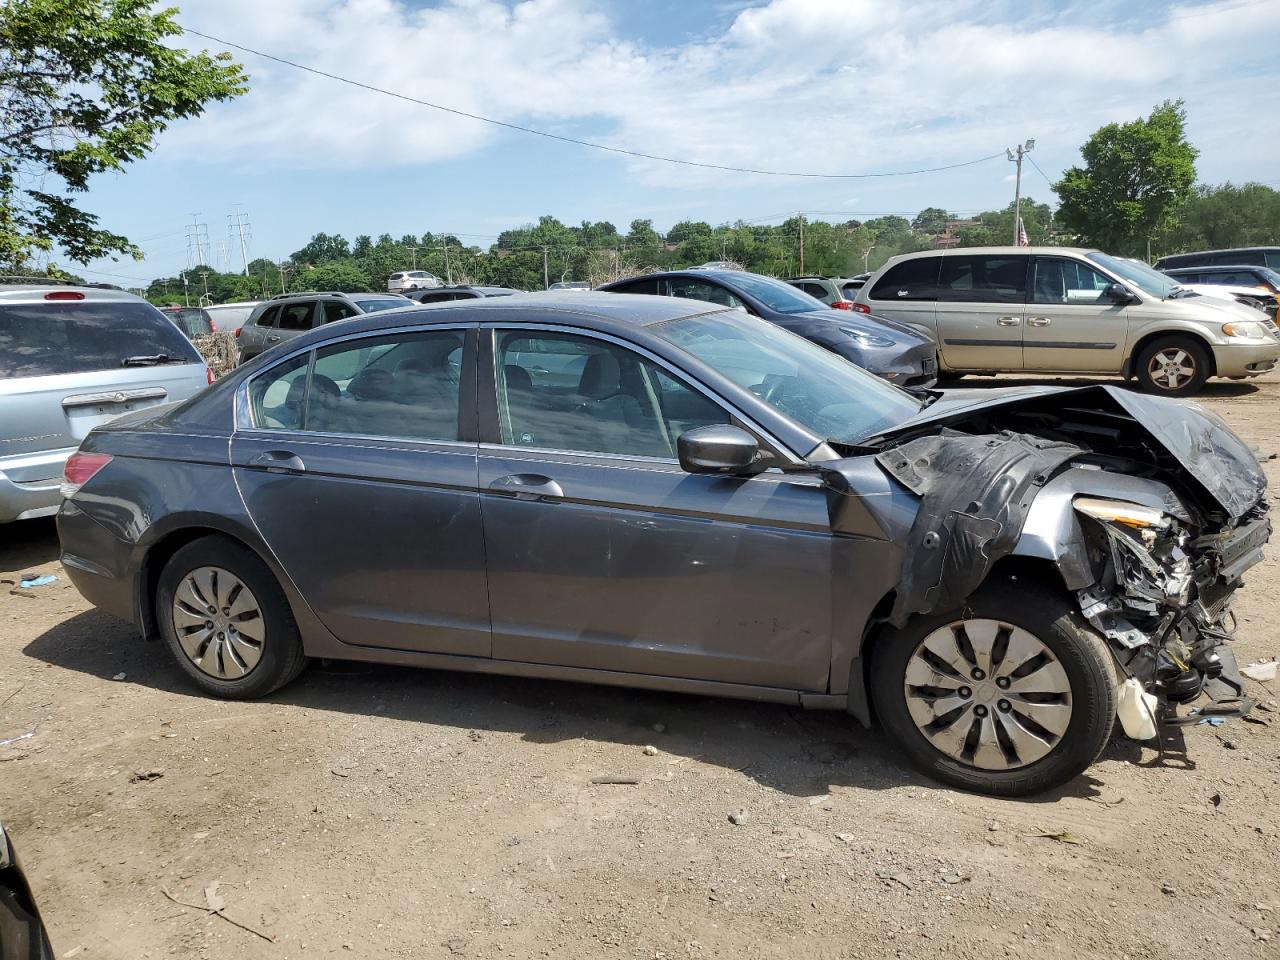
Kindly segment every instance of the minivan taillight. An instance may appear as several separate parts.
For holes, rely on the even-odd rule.
[[[871,314],[871,309],[869,305],[855,302],[852,306],[852,311],[867,314]]]
[[[843,299],[834,301],[831,305],[832,309],[847,310],[851,310],[853,307],[853,302]]]
[[[242,327],[237,327],[234,333],[235,338],[240,338],[242,330]]]
[[[111,455],[78,451],[70,456],[64,465],[64,481],[60,488],[62,496],[68,498],[72,496],[87,482],[113,459]]]
[[[210,367],[207,364],[205,368],[206,372],[206,380],[208,385],[212,385],[215,381],[215,378]]]

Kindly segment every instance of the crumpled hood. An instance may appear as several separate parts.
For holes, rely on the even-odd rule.
[[[932,342],[931,338],[917,328],[881,316],[861,314],[851,311],[827,309],[805,312],[794,316],[825,320],[847,328],[864,332],[871,335],[879,334],[883,337],[887,331],[892,331],[894,338],[900,342]]]
[[[1067,416],[1074,409],[1094,412],[1103,416],[1130,418],[1173,457],[1209,498],[1232,518],[1246,514],[1264,495],[1268,481],[1253,451],[1219,417],[1192,402],[1141,394],[1109,384],[1074,388],[1047,388],[958,391],[946,394],[916,416],[866,442],[920,434],[928,427],[954,425],[970,417],[1025,412],[1052,415],[1056,410]]]

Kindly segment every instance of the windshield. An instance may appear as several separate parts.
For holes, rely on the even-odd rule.
[[[397,299],[357,299],[352,301],[365,313],[370,313],[403,307],[410,305],[412,301],[402,298]]]
[[[1086,254],[1087,258],[1100,265],[1150,295],[1164,300],[1172,295],[1179,286],[1176,280],[1139,261],[1118,258],[1096,251]]]
[[[841,444],[851,444],[906,420],[922,408],[917,399],[834,354],[768,322],[737,310],[677,319],[649,328],[702,361],[736,384],[752,392],[816,435]]]
[[[829,309],[827,304],[782,281],[749,273],[738,273],[729,278],[720,278],[725,285],[755,298],[774,311],[786,314],[796,314]]]

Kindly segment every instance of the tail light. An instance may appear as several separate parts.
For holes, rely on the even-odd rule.
[[[86,298],[83,293],[75,291],[58,290],[47,293],[43,296],[45,300],[54,301],[81,301]]]
[[[68,498],[72,496],[87,482],[113,459],[111,455],[78,451],[70,456],[64,465],[64,481],[60,489],[62,496]]]
[[[205,367],[207,384],[211,385],[215,382],[215,378],[210,367],[207,364]]]
[[[841,299],[834,301],[830,306],[834,309],[845,310],[851,310],[854,305],[851,301]]]
[[[852,306],[852,311],[870,315],[871,309],[869,305],[855,302]]]
[[[238,339],[241,337],[242,327],[237,327],[234,333],[235,338]]]

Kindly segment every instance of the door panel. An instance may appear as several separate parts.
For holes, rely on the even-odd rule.
[[[481,419],[496,424],[494,440],[480,446],[478,483],[484,520],[495,658],[809,690],[826,690],[831,652],[831,548],[826,495],[814,478],[767,474],[751,479],[686,475],[675,460],[675,438],[690,427],[733,419],[720,405],[655,362],[615,342],[564,333],[497,331],[497,359],[485,401],[496,408]],[[576,385],[540,372],[577,370]]]
[[[236,431],[231,450],[235,479],[250,514],[277,558],[319,617],[340,640],[349,644],[488,657],[491,645],[482,523],[476,481],[474,362],[470,356],[460,362],[464,375],[458,378],[463,330],[444,329],[427,333],[356,339],[319,351],[303,377],[291,363],[279,364],[250,383],[248,394],[259,423],[269,428]],[[380,430],[420,436],[372,436]],[[451,408],[452,424],[438,414]],[[452,391],[452,398],[439,393],[442,384]]]
[[[1036,257],[1034,262],[1030,302],[1027,308],[1023,346],[1024,366],[1029,370],[1076,372],[1119,372],[1123,364],[1128,308],[1105,297],[1104,292],[1112,280],[1077,260],[1061,257]]]
[[[943,257],[936,307],[939,352],[947,368],[965,370],[1019,370],[1023,368],[1023,347],[1028,256],[1016,254],[1002,255],[968,255]]]
[[[689,475],[672,462],[614,459],[481,445],[479,475],[488,557],[494,658],[817,691],[826,690],[830,662],[832,546],[825,493],[813,478],[788,479],[774,473],[749,479]],[[564,497],[525,500],[489,487],[514,474],[554,479]]]

